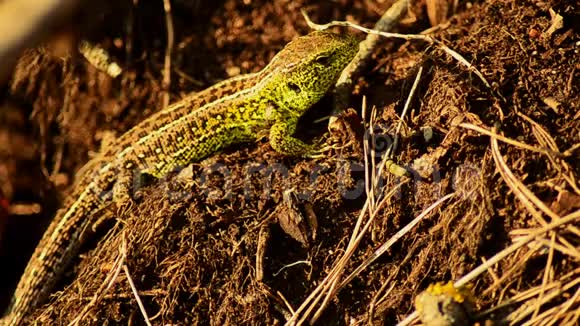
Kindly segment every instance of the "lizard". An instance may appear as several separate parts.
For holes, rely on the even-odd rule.
[[[69,200],[56,214],[39,242],[22,275],[1,325],[19,325],[40,305],[46,302],[56,283],[76,256],[87,235],[89,227],[98,220],[100,211],[112,204],[119,206],[131,201],[130,191],[135,177],[141,174],[161,178],[178,168],[199,161],[229,146],[256,141],[267,134],[270,146],[278,153],[289,156],[306,156],[319,152],[319,148],[293,137],[299,118],[328,92],[341,73],[358,51],[358,43],[354,37],[322,31],[316,31],[291,41],[273,57],[269,64],[259,72],[231,78],[221,82],[201,92],[190,95],[145,119],[122,135],[82,168],[82,176],[74,184]]]

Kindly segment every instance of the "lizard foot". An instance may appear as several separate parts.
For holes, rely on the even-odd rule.
[[[351,142],[342,145],[336,144],[327,144],[326,141],[320,141],[319,140],[318,145],[312,146],[317,149],[315,149],[305,155],[305,157],[312,158],[325,158],[327,153],[333,150],[338,150],[349,147],[351,144]]]

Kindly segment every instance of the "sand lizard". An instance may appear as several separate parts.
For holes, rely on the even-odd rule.
[[[232,144],[256,141],[264,131],[269,131],[269,141],[272,148],[278,152],[287,155],[302,155],[314,151],[313,147],[293,137],[298,119],[309,108],[323,97],[358,50],[358,44],[354,38],[326,32],[314,32],[305,36],[297,38],[280,51],[264,69],[257,73],[240,76],[221,82],[203,91],[189,96],[146,119],[121,136],[83,169],[84,175],[74,186],[69,204],[60,209],[37,246],[19,282],[6,315],[3,320],[4,325],[18,325],[37,307],[46,301],[56,282],[77,254],[87,228],[95,222],[97,212],[111,203],[119,205],[131,199],[129,195],[135,170],[159,178],[179,167],[198,161]]]

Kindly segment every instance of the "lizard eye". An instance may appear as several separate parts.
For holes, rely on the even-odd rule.
[[[294,92],[296,93],[300,93],[301,89],[300,88],[296,83],[290,82],[288,84],[288,88]]]
[[[321,55],[315,59],[315,62],[322,65],[327,65],[329,63],[330,59],[330,55]]]

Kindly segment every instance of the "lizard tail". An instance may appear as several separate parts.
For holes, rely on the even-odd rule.
[[[51,223],[38,244],[23,273],[17,286],[6,314],[0,322],[1,326],[16,326],[22,324],[26,317],[47,300],[54,286],[77,253],[82,243],[81,239],[88,226],[92,225],[91,217],[101,206],[89,187],[82,192],[76,201],[69,206],[58,211],[55,218]]]

